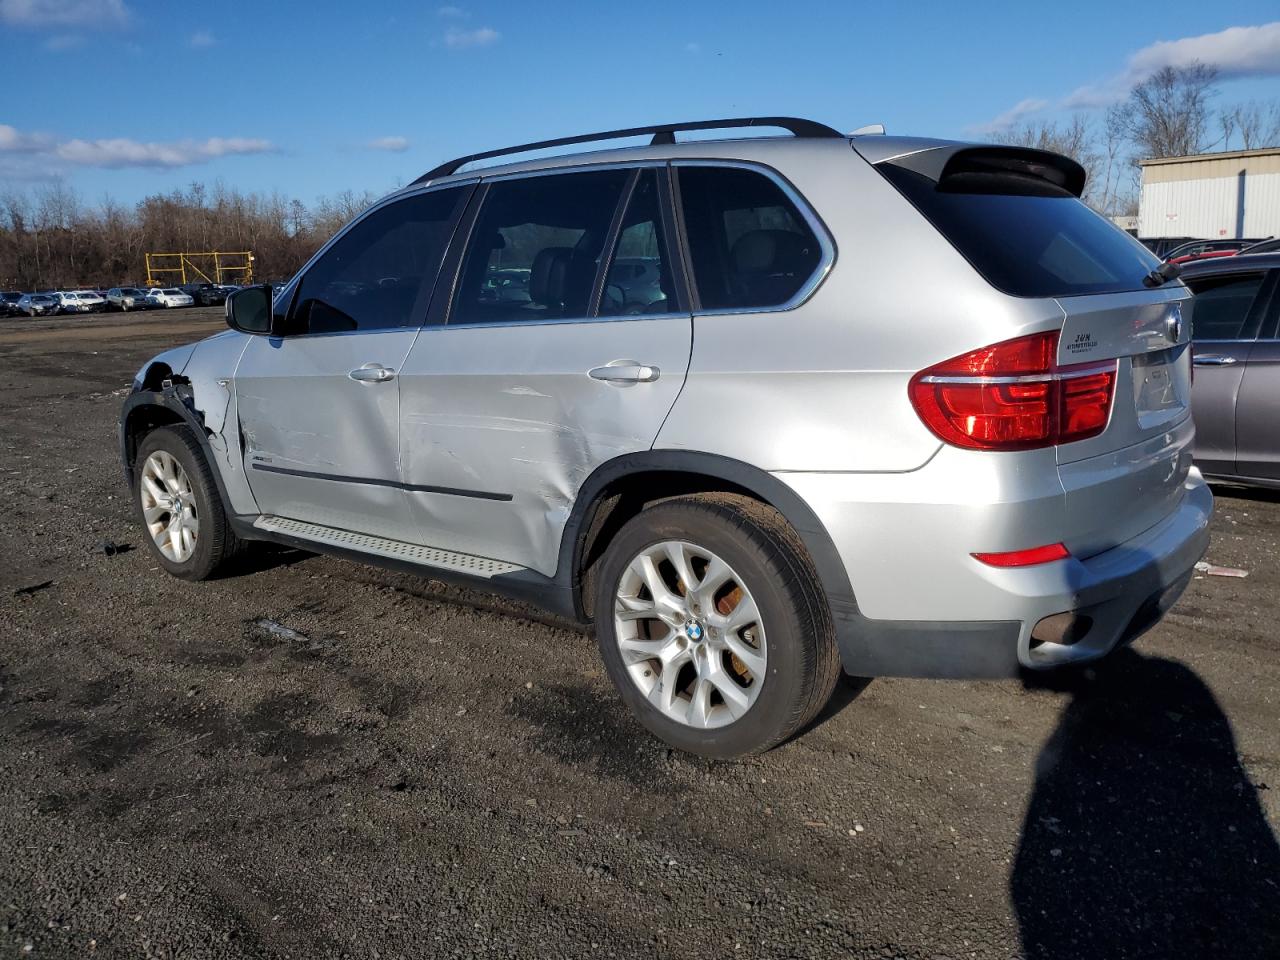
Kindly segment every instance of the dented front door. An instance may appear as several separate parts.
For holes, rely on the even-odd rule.
[[[408,353],[418,329],[408,328],[282,338],[253,337],[240,361],[235,380],[246,476],[262,513],[403,541],[411,524],[403,490],[399,483],[397,440],[399,393],[395,373]],[[376,376],[366,375],[377,365],[384,371]]]
[[[405,364],[401,382],[401,460],[408,501],[424,544],[515,563],[548,575],[554,574],[561,533],[581,483],[597,466],[617,456],[650,449],[685,380],[691,350],[692,322],[689,314],[552,323],[424,327]]]

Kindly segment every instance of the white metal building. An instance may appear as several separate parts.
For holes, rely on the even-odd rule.
[[[1139,211],[1139,238],[1186,237],[1203,239],[1226,238],[1265,238],[1280,235],[1280,147],[1256,150],[1228,152],[1140,161],[1142,181]]]

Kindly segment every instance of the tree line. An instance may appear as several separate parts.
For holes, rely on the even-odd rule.
[[[1098,115],[1078,114],[1065,121],[1048,120],[1021,124],[995,134],[1000,142],[1049,150],[1070,156],[1084,166],[1089,175],[1083,200],[1106,215],[1136,215],[1140,182],[1138,160],[1193,155],[1211,151],[1246,150],[1280,146],[1280,100],[1213,106],[1219,91],[1220,75],[1217,69],[1199,62],[1180,67],[1166,66],[1130,88],[1127,96]]]
[[[151,196],[130,208],[108,198],[96,205],[87,204],[64,182],[55,182],[27,191],[0,191],[0,289],[29,290],[142,285],[146,280],[145,253],[167,252],[253,251],[255,279],[268,280],[290,277],[337,230],[376,199],[372,193],[347,192],[321,199],[311,207],[276,194],[246,193],[217,184],[210,188],[198,183],[166,194]]]

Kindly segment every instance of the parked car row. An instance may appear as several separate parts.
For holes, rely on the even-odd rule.
[[[113,310],[122,311],[182,307],[197,305],[206,306],[223,304],[230,293],[239,290],[238,286],[201,283],[172,287],[118,287],[103,291],[92,290],[52,291],[25,293],[18,291],[0,291],[0,316],[17,316],[36,317],[63,314],[86,314]]]

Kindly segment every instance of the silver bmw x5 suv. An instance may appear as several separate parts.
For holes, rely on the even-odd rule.
[[[126,475],[157,560],[176,577],[203,580],[251,541],[271,541],[486,587],[594,625],[604,665],[626,704],[649,730],[679,748],[722,758],[767,749],[802,729],[826,703],[841,672],[864,676],[998,677],[1099,658],[1152,626],[1179,596],[1205,548],[1213,498],[1191,460],[1190,294],[1146,249],[1079,202],[1085,172],[1071,159],[1035,150],[883,136],[847,136],[813,121],[758,117],[615,131],[460,157],[377,203],[340,232],[283,289],[245,288],[227,302],[228,332],[155,357],[139,371],[119,425]],[[642,134],[645,145],[477,167],[506,154]],[[753,126],[779,127],[786,136],[676,142],[679,131]],[[654,272],[644,297],[634,296],[634,264]]]

